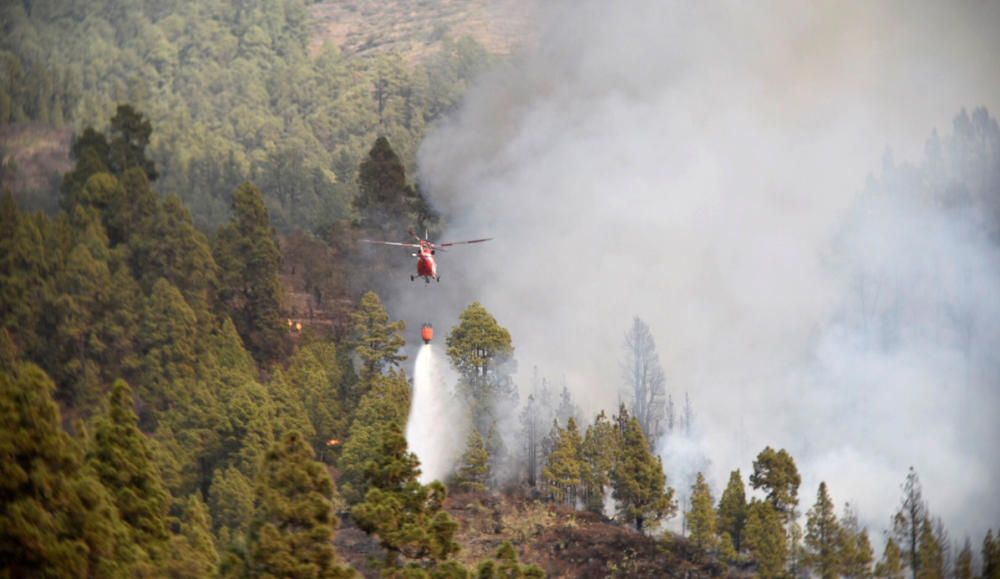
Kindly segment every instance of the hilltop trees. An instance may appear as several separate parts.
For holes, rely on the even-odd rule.
[[[582,480],[581,475],[581,449],[582,441],[575,420],[570,416],[565,429],[560,428],[556,421],[552,427],[558,434],[554,449],[550,454],[546,465],[543,471],[543,479],[550,494],[555,501],[574,504]]]
[[[643,531],[647,525],[674,516],[677,508],[673,489],[667,486],[661,459],[650,452],[648,443],[637,419],[629,416],[623,407],[618,418],[621,440],[619,454],[612,474],[613,484],[613,495],[617,503],[618,515],[633,524],[638,531]]]
[[[720,534],[728,534],[734,548],[737,553],[741,552],[743,545],[742,539],[747,515],[747,505],[744,485],[739,468],[731,472],[728,484],[722,494],[718,508],[718,530]]]
[[[744,543],[757,563],[758,574],[764,579],[780,577],[788,558],[788,544],[783,525],[783,516],[769,501],[761,501],[754,499],[748,507],[746,525],[744,533]]]
[[[801,479],[794,461],[790,454],[784,449],[776,451],[769,446],[759,453],[753,464],[754,471],[750,477],[751,486],[755,489],[762,489],[766,494],[766,498],[775,509],[786,521],[790,521],[793,517],[794,510],[798,503],[797,494]]]
[[[388,370],[397,368],[400,362],[407,358],[397,352],[406,344],[400,333],[405,330],[405,321],[390,322],[389,316],[377,294],[369,291],[362,297],[359,308],[351,317],[356,352],[362,363],[360,374],[361,384],[367,386],[374,377]]]
[[[805,540],[806,551],[805,556],[805,566],[812,568],[822,579],[832,579],[840,574],[842,565],[841,552],[843,538],[843,532],[835,515],[833,502],[828,493],[825,482],[821,482],[818,489],[816,503],[808,513]]]
[[[695,483],[691,486],[690,510],[685,514],[689,533],[689,539],[701,553],[710,552],[716,545],[717,516],[713,506],[713,500],[710,489],[702,473],[698,472]]]

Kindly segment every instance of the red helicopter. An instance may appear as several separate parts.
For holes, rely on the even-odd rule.
[[[362,239],[361,242],[385,245],[416,248],[419,250],[410,255],[418,258],[417,265],[417,274],[410,276],[411,282],[422,276],[427,284],[432,279],[441,282],[438,274],[434,256],[437,250],[445,251],[445,247],[464,244],[480,243],[493,239],[489,238],[435,244],[427,239],[427,234],[425,232],[425,238],[421,238],[411,231],[410,233],[415,239],[417,243],[405,243]]]

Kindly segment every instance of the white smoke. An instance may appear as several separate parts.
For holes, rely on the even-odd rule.
[[[425,344],[420,349],[416,357],[413,374],[414,389],[409,417],[407,423],[406,436],[408,447],[420,460],[421,468],[420,483],[426,484],[436,480],[443,481],[451,474],[455,462],[461,454],[465,439],[466,421],[454,397],[450,392],[444,373],[436,358],[431,344]]]
[[[886,146],[914,162],[931,128],[946,128],[960,107],[981,104],[1000,112],[998,3],[920,4],[912,2],[740,3],[581,0],[556,3],[541,20],[537,46],[472,89],[457,116],[429,137],[420,151],[420,181],[436,206],[451,219],[450,239],[495,236],[497,241],[441,255],[442,284],[406,293],[400,306],[444,327],[473,299],[482,302],[512,334],[520,368],[536,366],[565,377],[584,413],[615,409],[624,332],[635,314],[651,325],[674,399],[689,391],[698,416],[715,496],[735,467],[749,474],[753,457],[766,445],[790,450],[803,474],[802,511],[812,505],[819,480],[826,480],[837,503],[851,501],[876,537],[887,525],[909,465],[918,469],[932,513],[943,517],[954,537],[979,536],[1000,518],[998,444],[1000,433],[998,254],[969,234],[960,220],[898,198],[862,197],[867,174],[877,172]],[[972,318],[971,348],[942,323],[952,309]],[[898,336],[879,336],[870,323],[895,314]],[[876,289],[893,304],[870,304]]]

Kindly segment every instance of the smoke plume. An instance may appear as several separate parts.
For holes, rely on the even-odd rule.
[[[586,415],[617,407],[624,333],[635,314],[650,324],[674,401],[689,392],[698,420],[695,460],[710,460],[707,474],[717,497],[733,468],[749,474],[753,457],[766,445],[788,448],[802,472],[801,511],[812,505],[818,483],[825,479],[836,502],[851,501],[875,537],[889,525],[908,466],[917,468],[931,512],[942,517],[954,537],[979,536],[1000,518],[999,420],[1000,398],[1000,253],[963,212],[947,212],[915,192],[887,192],[882,177],[901,165],[922,163],[924,142],[935,128],[946,134],[957,111],[980,104],[1000,112],[998,3],[830,2],[706,3],[639,0],[620,3],[587,0],[559,3],[539,11],[537,44],[471,89],[461,110],[431,135],[421,149],[419,179],[436,207],[450,219],[449,239],[494,236],[496,241],[439,255],[442,283],[407,291],[395,309],[445,329],[471,300],[480,300],[513,335],[519,367],[564,377]],[[683,467],[667,455],[667,478],[678,488]]]

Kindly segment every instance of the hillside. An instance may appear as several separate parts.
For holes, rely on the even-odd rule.
[[[326,42],[335,45],[346,55],[367,55],[377,53],[389,53],[400,54],[408,60],[419,60],[439,49],[444,38],[470,36],[494,54],[508,54],[519,46],[532,41],[532,13],[535,8],[533,0],[501,0],[492,2],[484,0],[332,0],[318,3],[309,8],[312,19],[310,50],[315,55]]]

